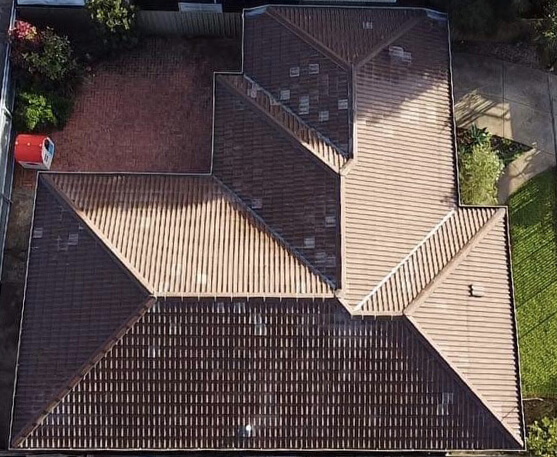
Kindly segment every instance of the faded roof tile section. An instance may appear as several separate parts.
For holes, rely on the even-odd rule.
[[[501,208],[493,219],[493,225],[472,247],[467,256],[459,261],[449,273],[411,314],[413,320],[428,339],[432,341],[440,352],[475,390],[515,436],[518,441],[522,442],[522,428],[519,398],[516,357],[514,310],[511,292],[510,273],[508,269],[509,260],[505,209]]]
[[[161,301],[139,321],[60,403],[23,444],[23,448],[90,449],[130,450],[135,449],[305,449],[433,450],[456,449],[502,449],[514,447],[513,439],[404,318],[389,320],[352,319],[337,301],[227,299]]]
[[[52,179],[94,229],[127,264],[142,277],[156,295],[181,296],[185,295],[202,296],[228,295],[259,296],[331,296],[330,286],[309,266],[232,194],[211,176],[131,175],[96,175],[52,174]]]
[[[410,305],[414,305],[416,300],[432,283],[444,268],[448,268],[454,259],[496,213],[496,208],[461,208],[451,211],[440,222],[407,256],[393,271],[386,276],[376,288],[357,305],[356,309],[361,310],[362,314],[374,315],[388,313],[401,313]]]
[[[117,331],[129,317],[139,309],[147,297],[147,293],[97,238],[87,228],[72,211],[41,178],[38,184],[35,206],[33,229],[31,237],[25,303],[22,323],[24,336],[20,345],[12,431],[12,437],[30,427],[76,374]]]
[[[456,205],[455,170],[449,74],[449,61],[446,23],[425,18],[408,33],[392,43],[411,56],[411,60],[403,60],[386,49],[359,69],[355,76],[355,94],[357,101],[355,162],[344,179],[343,232],[345,259],[344,301],[355,306],[373,290],[442,219]]]

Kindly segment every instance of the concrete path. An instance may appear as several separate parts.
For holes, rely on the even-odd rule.
[[[533,149],[524,154],[506,168],[499,184],[499,201],[504,204],[510,195],[529,179],[539,173],[556,165],[556,132],[557,127],[554,113],[557,113],[557,77],[545,72],[498,60],[475,55],[456,53],[453,57],[453,74],[456,124],[460,127],[468,127],[474,124],[481,128],[486,127],[493,134],[531,146]]]

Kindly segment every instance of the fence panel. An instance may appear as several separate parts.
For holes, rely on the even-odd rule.
[[[138,11],[138,24],[140,28],[148,34],[161,35],[213,36],[224,37],[237,37],[241,36],[242,24],[242,17],[241,13],[218,13],[191,11],[187,12],[173,11]]]

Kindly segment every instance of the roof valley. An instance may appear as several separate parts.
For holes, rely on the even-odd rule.
[[[220,75],[218,81],[237,94],[246,102],[264,116],[275,127],[287,134],[290,138],[303,147],[322,163],[336,173],[340,173],[341,169],[350,161],[341,151],[320,133],[308,125],[298,116],[278,101],[267,91],[246,75]]]

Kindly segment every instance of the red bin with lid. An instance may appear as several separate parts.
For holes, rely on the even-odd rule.
[[[17,162],[25,168],[28,168],[40,170],[49,170],[51,165],[54,154],[54,143],[48,136],[33,134],[20,134],[16,137],[15,146],[15,158]]]

